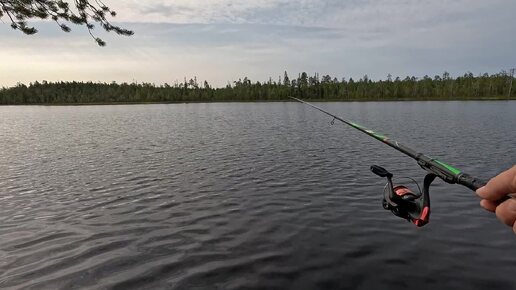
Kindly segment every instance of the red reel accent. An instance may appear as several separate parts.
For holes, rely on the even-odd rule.
[[[407,194],[410,194],[414,195],[412,191],[406,187],[401,185],[400,186],[396,186],[393,188],[396,195],[402,197]]]
[[[413,222],[416,226],[421,227],[427,224],[428,223],[429,211],[430,210],[429,207],[425,206],[423,209],[421,214],[419,218],[415,220],[413,220]]]

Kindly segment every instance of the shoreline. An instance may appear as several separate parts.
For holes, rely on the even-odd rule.
[[[290,99],[284,99],[282,100],[226,100],[204,101],[175,101],[153,102],[103,102],[81,103],[35,103],[13,104],[0,104],[0,106],[91,106],[114,105],[130,105],[163,104],[198,104],[221,103],[268,103],[291,102],[296,102]],[[458,98],[454,99],[437,99],[433,98],[425,99],[375,99],[312,99],[303,99],[310,102],[424,102],[443,101],[447,102],[460,101],[515,101],[516,98],[511,98],[493,97],[491,98],[470,98],[462,99]]]

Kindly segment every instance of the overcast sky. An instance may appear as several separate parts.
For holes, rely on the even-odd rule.
[[[204,0],[105,0],[106,4],[119,13],[116,19],[119,24],[135,31],[135,36],[127,37],[99,33],[108,44],[105,48],[98,47],[82,27],[72,27],[72,32],[67,34],[51,23],[36,23],[39,33],[34,36],[26,36],[10,28],[6,18],[0,25],[0,86],[9,86],[20,82],[27,83],[37,80],[57,81],[62,80],[170,83],[195,76],[218,86],[245,76],[254,81],[259,80],[276,79],[287,70],[294,77],[300,72],[327,74],[341,78],[359,78],[366,74],[373,79],[386,78],[387,74],[398,75],[432,76],[447,71],[454,75],[470,71],[476,74],[483,72],[493,73],[516,66],[516,16],[516,1],[510,0],[325,0]]]

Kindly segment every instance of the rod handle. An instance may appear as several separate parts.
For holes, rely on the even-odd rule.
[[[465,186],[474,191],[486,185],[488,183],[483,180],[474,177],[470,175],[465,173],[461,173],[458,177],[458,183]],[[516,198],[516,196],[508,195],[503,197],[497,202],[503,202],[511,198]]]
[[[461,173],[458,177],[458,183],[469,188],[470,189],[474,191],[486,185],[488,183],[482,180],[465,173]]]

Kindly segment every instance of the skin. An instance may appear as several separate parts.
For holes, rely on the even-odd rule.
[[[503,223],[513,228],[514,233],[516,234],[516,198],[514,197],[507,200],[501,203],[497,201],[510,194],[512,196],[516,196],[516,165],[511,168],[501,173],[492,179],[483,187],[476,191],[477,195],[481,198],[480,205],[487,210],[495,213],[498,219]]]

